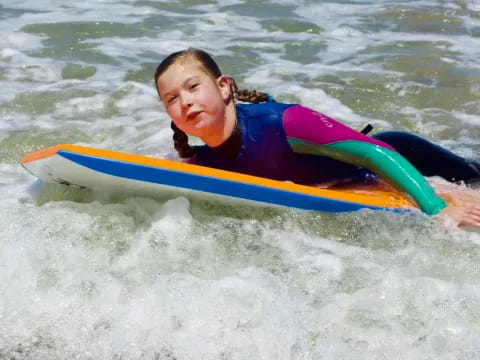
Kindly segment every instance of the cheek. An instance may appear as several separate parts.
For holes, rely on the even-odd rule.
[[[180,120],[182,119],[176,118],[171,116],[171,120],[176,126],[178,128],[182,131],[186,133],[188,133],[188,128],[186,128],[185,123]]]
[[[225,104],[221,95],[220,92],[215,89],[211,89],[211,90],[202,94],[202,102],[207,105],[210,110],[216,113],[218,112],[222,112],[225,106]]]
[[[180,117],[181,113],[180,111],[180,107],[175,104],[174,104],[167,107],[166,108],[167,113],[172,120],[174,120]]]
[[[185,122],[184,124],[181,108],[180,106],[172,105],[171,104],[166,111],[170,118],[173,123],[180,129],[185,132]]]

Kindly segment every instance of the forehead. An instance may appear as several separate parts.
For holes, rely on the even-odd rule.
[[[183,77],[189,77],[197,75],[198,76],[206,76],[204,75],[211,76],[204,68],[200,62],[196,61],[188,58],[179,60],[168,67],[167,70],[158,78],[160,79],[163,77],[179,77],[180,79]]]
[[[158,78],[157,85],[157,89],[161,98],[164,96],[178,88],[182,87],[189,79],[196,78],[212,78],[204,69],[199,62],[193,61],[178,61],[173,64],[167,68],[167,70]]]

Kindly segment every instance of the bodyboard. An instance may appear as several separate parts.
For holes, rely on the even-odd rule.
[[[180,195],[197,198],[214,199],[221,201],[239,201],[257,205],[281,206],[325,212],[340,212],[355,211],[367,208],[375,210],[389,210],[398,212],[409,211],[417,207],[408,196],[384,184],[363,186],[357,185],[343,186],[337,189],[327,189],[275,180],[181,162],[140,155],[69,144],[61,144],[28,154],[21,160],[21,165],[32,174],[43,182],[60,184],[99,191],[147,196],[165,196],[173,198]]]

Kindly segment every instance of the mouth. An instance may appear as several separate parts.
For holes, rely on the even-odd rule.
[[[195,120],[198,116],[198,115],[202,113],[202,111],[193,111],[188,114],[187,115],[186,120],[187,122]]]

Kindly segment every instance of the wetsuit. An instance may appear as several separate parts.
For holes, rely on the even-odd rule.
[[[437,196],[423,176],[403,157],[392,147],[384,142],[364,135],[322,114],[298,105],[275,103],[263,103],[261,104],[238,104],[236,108],[237,112],[237,124],[231,136],[219,147],[198,146],[191,162],[201,165],[280,180],[288,180],[303,184],[312,184],[335,180],[354,179],[369,179],[376,174],[392,184],[408,193],[426,214],[436,214],[446,206],[445,202]]]
[[[380,140],[390,145],[410,162],[423,176],[439,176],[451,182],[463,182],[469,184],[480,183],[480,164],[475,161],[465,159],[447,150],[416,135],[410,133],[397,131],[388,131],[371,135],[376,139]]]

